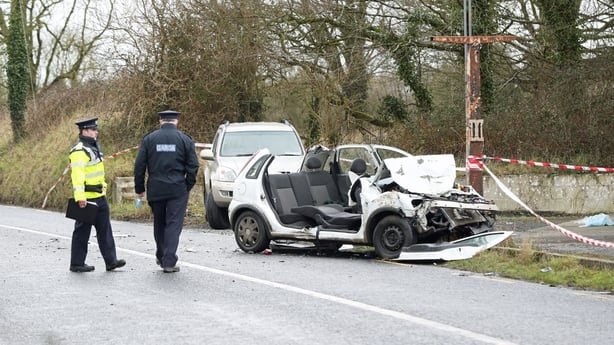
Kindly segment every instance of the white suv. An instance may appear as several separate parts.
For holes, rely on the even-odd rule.
[[[305,151],[301,138],[293,126],[283,119],[281,122],[263,122],[225,123],[219,126],[211,145],[206,145],[199,155],[207,162],[204,172],[204,199],[206,218],[211,228],[216,229],[229,229],[228,206],[232,200],[234,181],[241,169],[253,154],[263,148],[269,149],[271,153],[277,156],[274,162],[269,169],[270,173],[295,172],[300,170]]]

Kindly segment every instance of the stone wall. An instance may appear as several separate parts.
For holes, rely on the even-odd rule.
[[[570,174],[558,175],[554,174],[532,175],[513,175],[497,176],[505,186],[517,195],[519,199],[536,212],[550,212],[570,214],[614,213],[614,174],[604,174],[585,173],[581,174]],[[484,196],[488,199],[495,201],[501,211],[516,211],[525,210],[520,205],[511,199],[499,188],[491,177],[484,173]]]

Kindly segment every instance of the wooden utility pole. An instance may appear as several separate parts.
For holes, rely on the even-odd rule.
[[[482,44],[487,44],[499,42],[507,42],[515,40],[515,36],[471,36],[471,6],[469,0],[469,7],[465,6],[465,36],[437,36],[431,37],[431,41],[438,42],[461,44],[465,44],[465,104],[466,126],[466,149],[467,183],[471,185],[479,194],[483,195],[483,186],[482,169],[473,166],[469,164],[469,156],[481,157],[483,153],[484,141],[484,122],[481,116],[480,105],[481,105],[480,94],[480,66],[479,51]]]

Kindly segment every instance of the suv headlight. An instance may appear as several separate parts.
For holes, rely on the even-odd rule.
[[[236,174],[233,169],[227,167],[221,166],[220,165],[216,171],[215,178],[215,179],[221,182],[232,182],[237,178]]]

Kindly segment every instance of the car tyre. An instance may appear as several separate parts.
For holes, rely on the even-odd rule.
[[[218,207],[215,202],[211,193],[205,193],[205,217],[210,227],[218,230],[222,229],[226,229],[230,227],[230,223],[228,217],[228,210],[225,208]]]
[[[235,239],[238,245],[244,252],[251,253],[256,253],[261,252],[269,247],[270,241],[267,231],[265,222],[262,219],[258,214],[252,211],[246,211],[239,215],[234,225],[234,229]]]
[[[395,215],[390,215],[381,219],[377,224],[374,230],[372,240],[374,249],[377,256],[386,259],[391,259],[399,257],[403,247],[415,243],[415,241],[412,230],[408,222],[399,216]]]

